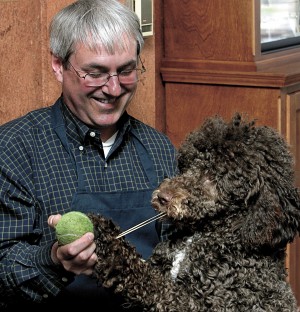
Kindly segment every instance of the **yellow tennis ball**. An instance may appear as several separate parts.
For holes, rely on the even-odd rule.
[[[93,224],[90,219],[87,215],[81,212],[77,211],[72,211],[64,214],[61,218],[55,227],[56,235],[57,240],[59,245],[65,245],[70,243],[74,241],[82,236],[88,232],[93,232]]]

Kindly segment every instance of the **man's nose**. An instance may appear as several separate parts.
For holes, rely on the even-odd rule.
[[[102,88],[107,88],[108,92],[106,93],[108,93],[114,96],[118,96],[121,92],[121,86],[119,81],[118,74],[110,74],[106,83]],[[103,91],[105,92],[107,91]]]

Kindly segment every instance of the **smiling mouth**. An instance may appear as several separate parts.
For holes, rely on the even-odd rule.
[[[95,97],[92,98],[98,102],[105,104],[114,104],[116,102],[116,98],[107,99]]]

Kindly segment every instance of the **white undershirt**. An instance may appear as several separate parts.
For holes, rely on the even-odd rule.
[[[115,141],[118,131],[117,131],[114,135],[104,142],[102,142],[103,147],[103,151],[105,156],[106,157],[111,147]]]

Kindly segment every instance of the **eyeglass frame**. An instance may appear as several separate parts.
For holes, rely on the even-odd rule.
[[[92,87],[101,87],[107,84],[109,81],[111,77],[117,76],[120,84],[125,84],[120,82],[119,75],[123,72],[131,72],[135,70],[136,71],[140,70],[142,75],[145,71],[146,73],[146,68],[144,65],[144,64],[141,59],[140,54],[138,57],[141,64],[141,68],[134,68],[130,70],[124,70],[118,73],[116,73],[112,74],[108,72],[106,73],[101,73],[103,74],[107,74],[107,80],[104,84],[95,86],[89,86]],[[85,80],[86,76],[92,76],[90,75],[94,73],[87,73],[83,71],[85,73],[82,77],[80,74],[81,71],[79,71],[76,69],[74,67],[70,61],[68,60],[67,59],[66,63],[70,64],[77,76]],[[138,81],[137,79],[136,83]]]

